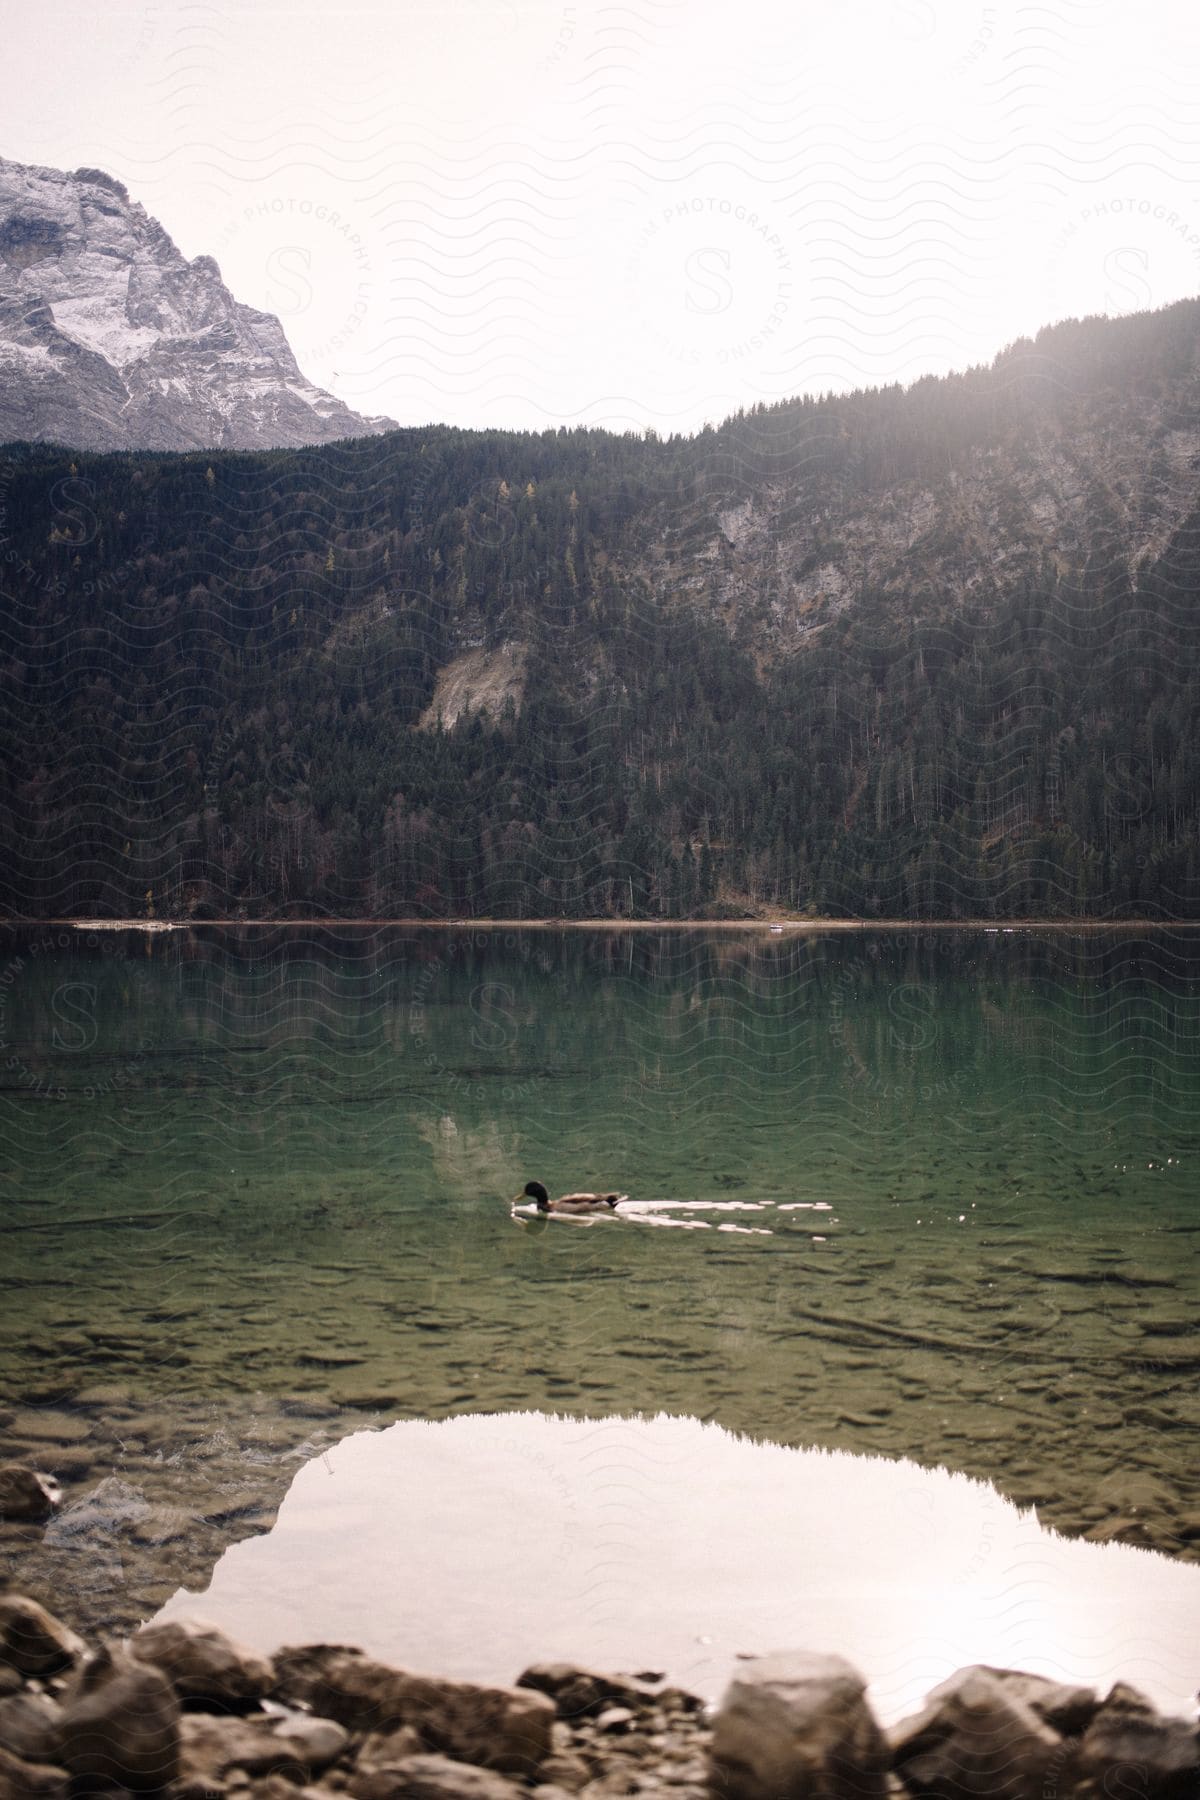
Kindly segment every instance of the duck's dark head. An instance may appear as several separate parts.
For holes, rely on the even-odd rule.
[[[540,1182],[529,1181],[523,1190],[525,1195],[535,1200],[539,1211],[547,1212],[550,1208],[548,1191]]]

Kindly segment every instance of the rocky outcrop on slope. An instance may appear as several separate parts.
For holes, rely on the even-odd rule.
[[[1162,557],[1176,562],[1159,576],[1178,582],[1179,533],[1196,509],[1200,455],[1200,310],[1192,299],[1154,314],[1060,322],[1003,350],[991,365],[895,389],[792,402],[731,419],[708,438],[707,466],[689,494],[647,483],[648,496],[633,534],[639,554],[627,564],[664,601],[680,597],[709,608],[768,661],[795,649],[841,615],[855,616],[870,631],[884,612],[972,628],[1027,587],[1057,583],[1070,607],[1091,606],[1104,580],[1120,577],[1136,593]]]
[[[0,160],[0,441],[36,440],[95,450],[295,447],[387,431],[394,421],[361,416],[302,376],[278,319],[234,300],[211,256],[186,260],[163,228],[113,178],[95,169],[60,171]]]

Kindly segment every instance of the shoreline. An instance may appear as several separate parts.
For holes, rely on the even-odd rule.
[[[1141,918],[1110,920],[1076,919],[927,920],[900,918],[865,920],[856,918],[671,920],[466,918],[360,917],[161,919],[38,918],[21,916],[0,918],[0,926],[14,930],[135,931],[151,934],[208,929],[317,929],[393,929],[441,931],[528,932],[606,931],[611,932],[732,932],[795,936],[834,932],[845,934],[883,932],[973,932],[985,935],[1015,935],[1023,933],[1098,934],[1128,931],[1200,932],[1200,920],[1160,920]]]
[[[857,1666],[840,1656],[805,1647],[743,1657],[717,1706],[653,1669],[615,1674],[571,1661],[534,1662],[504,1686],[467,1682],[376,1660],[350,1645],[306,1644],[265,1656],[201,1621],[151,1622],[128,1638],[91,1646],[57,1615],[12,1591],[0,1595],[0,1669],[6,1677],[0,1736],[0,1793],[56,1800],[87,1794],[140,1792],[172,1800],[274,1800],[300,1792],[319,1800],[605,1800],[637,1794],[652,1800],[773,1800],[780,1794],[860,1795],[865,1800],[917,1800],[938,1793],[1005,1794],[1011,1800],[1086,1800],[1116,1790],[1134,1758],[1141,1800],[1174,1800],[1200,1771],[1200,1744],[1193,1717],[1160,1713],[1137,1687],[1120,1680],[1108,1689],[1022,1668],[967,1664],[927,1693],[923,1703],[893,1726],[881,1728]]]

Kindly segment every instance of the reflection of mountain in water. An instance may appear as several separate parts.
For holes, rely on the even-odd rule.
[[[580,1421],[523,1413],[404,1423],[350,1437],[300,1470],[271,1533],[228,1550],[203,1597],[179,1591],[159,1617],[198,1612],[263,1650],[317,1639],[354,1644],[398,1665],[486,1681],[510,1682],[529,1661],[559,1658],[629,1670],[652,1665],[689,1688],[715,1698],[738,1655],[791,1645],[846,1655],[866,1672],[880,1717],[896,1719],[956,1667],[979,1661],[1104,1684],[1123,1676],[1170,1710],[1182,1709],[1194,1683],[1193,1640],[1200,1613],[1200,1570],[1130,1547],[1061,1540],[981,1483],[908,1463],[754,1443],[690,1418]]]

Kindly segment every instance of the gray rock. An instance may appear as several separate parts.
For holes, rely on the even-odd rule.
[[[284,1649],[275,1657],[279,1698],[307,1703],[319,1715],[333,1718],[353,1731],[410,1725],[420,1733],[426,1748],[482,1766],[533,1777],[550,1751],[554,1707],[543,1694],[409,1674],[371,1660],[358,1651],[334,1645]]]
[[[888,1749],[865,1699],[865,1681],[842,1657],[782,1652],[748,1660],[729,1685],[714,1722],[709,1779],[712,1793],[735,1800],[886,1800]]]
[[[597,1715],[594,1728],[601,1733],[627,1733],[635,1721],[635,1714],[629,1707],[617,1706],[609,1706]]]
[[[704,1711],[705,1703],[702,1697],[672,1684],[666,1684],[657,1691],[657,1703],[669,1712],[688,1714],[696,1714]]]
[[[281,1751],[264,1721],[247,1719],[237,1715],[214,1715],[206,1713],[184,1713],[179,1720],[181,1772],[189,1778],[217,1781],[231,1769],[241,1768],[254,1775],[289,1769],[299,1773],[299,1764],[287,1751]]]
[[[60,1706],[47,1695],[29,1690],[0,1700],[0,1745],[17,1756],[34,1763],[54,1762],[58,1750],[62,1712]]]
[[[253,1789],[253,1800],[344,1800],[344,1789],[325,1784],[305,1785],[301,1791],[284,1776],[272,1775],[255,1782]],[[212,1800],[211,1792],[202,1800]]]
[[[992,1675],[1000,1682],[1010,1699],[1022,1702],[1054,1730],[1064,1735],[1075,1735],[1084,1731],[1098,1709],[1099,1699],[1094,1689],[1086,1686],[1063,1683],[1025,1672],[985,1667],[984,1672]]]
[[[687,1785],[704,1786],[707,1772],[702,1761],[698,1759],[667,1765],[661,1772],[661,1778],[667,1785]]]
[[[1037,1675],[983,1665],[972,1665],[963,1669],[930,1693],[921,1711],[892,1726],[886,1733],[896,1764],[903,1756],[915,1754],[928,1741],[936,1741],[946,1733],[938,1697],[970,1676],[980,1675],[996,1681],[1010,1700],[1025,1706],[1055,1731],[1064,1735],[1077,1735],[1087,1727],[1100,1705],[1095,1689],[1062,1683]]]
[[[79,1481],[90,1472],[97,1458],[98,1447],[92,1443],[70,1446],[44,1444],[36,1445],[10,1440],[10,1450],[15,1461],[34,1467],[45,1479],[57,1482],[57,1478]]]
[[[159,1548],[184,1542],[193,1537],[200,1522],[185,1509],[173,1506],[151,1505],[144,1517],[131,1525],[130,1536],[134,1543],[145,1547]]]
[[[556,1750],[546,1761],[539,1772],[542,1783],[573,1794],[579,1793],[591,1780],[593,1773],[583,1758],[569,1750]]]
[[[524,1790],[516,1783],[499,1774],[439,1755],[415,1755],[388,1767],[357,1771],[349,1780],[347,1791],[356,1800],[522,1800]]]
[[[241,1710],[258,1702],[272,1691],[276,1676],[271,1662],[254,1651],[236,1643],[215,1627],[201,1620],[174,1620],[146,1626],[131,1638],[128,1648],[137,1659],[160,1669],[168,1676],[181,1700],[211,1703],[223,1708]]]
[[[82,1639],[33,1600],[21,1596],[0,1594],[0,1664],[5,1664],[24,1676],[41,1676],[55,1673],[74,1664],[84,1655],[86,1647]]]
[[[274,1726],[274,1736],[312,1773],[319,1773],[341,1758],[349,1743],[349,1734],[342,1726],[331,1720],[298,1713],[289,1713]]]
[[[425,1746],[420,1733],[409,1725],[390,1732],[376,1732],[368,1734],[362,1742],[356,1761],[360,1768],[390,1766],[412,1756],[424,1753]]]
[[[663,1685],[661,1678],[602,1673],[570,1663],[538,1663],[530,1666],[519,1676],[516,1685],[545,1694],[554,1701],[559,1717],[568,1719],[599,1713],[610,1704],[637,1708],[652,1704],[668,1704],[680,1710],[699,1711],[703,1700],[676,1687]]]
[[[62,1510],[47,1529],[45,1542],[57,1545],[126,1531],[147,1518],[151,1509],[142,1492],[118,1477],[110,1476],[103,1479],[85,1495]]]
[[[126,1651],[104,1649],[85,1665],[67,1699],[63,1711],[60,1760],[72,1774],[82,1780],[108,1780],[138,1793],[157,1790],[175,1778],[179,1768],[179,1703],[169,1680],[158,1670],[135,1660]]]
[[[61,1504],[61,1490],[52,1479],[20,1464],[0,1465],[0,1517],[21,1521],[39,1521],[49,1516]]]
[[[170,1785],[164,1792],[164,1800],[222,1800],[227,1791],[223,1784],[218,1783],[212,1778],[197,1776],[183,1776]],[[290,1800],[294,1800],[295,1788],[290,1788]]]
[[[97,1383],[75,1394],[74,1399],[77,1408],[93,1408],[108,1412],[132,1406],[133,1396],[129,1388],[113,1383]]]
[[[276,1718],[186,1713],[180,1721],[181,1763],[188,1776],[219,1778],[238,1767],[251,1775],[290,1774],[302,1779],[325,1768],[341,1755],[348,1744],[348,1732],[332,1721],[294,1714]]]
[[[1137,1692],[1119,1683],[1106,1699],[1080,1741],[1076,1756],[1080,1800],[1123,1794],[1127,1800],[1194,1800],[1200,1792],[1200,1738],[1195,1725],[1181,1718],[1161,1718]]]
[[[1149,1718],[1157,1717],[1157,1710],[1152,1701],[1138,1689],[1123,1681],[1117,1681],[1111,1688],[1102,1703],[1103,1710],[1108,1714],[1118,1712],[1131,1713],[1139,1713]]]
[[[1054,1772],[1063,1773],[1065,1754],[1060,1736],[994,1672],[975,1665],[959,1672],[930,1693],[925,1709],[889,1732],[893,1764],[910,1794],[937,1800],[984,1800],[1027,1800],[1051,1785]]]
[[[581,1800],[627,1800],[627,1796],[642,1792],[642,1780],[638,1773],[629,1766],[611,1768],[592,1781],[581,1791]]]
[[[43,1764],[30,1763],[13,1755],[0,1746],[0,1800],[67,1800],[69,1788],[68,1776],[62,1769]]]
[[[37,1443],[58,1444],[79,1443],[90,1436],[92,1428],[88,1421],[71,1412],[45,1408],[31,1409],[17,1412],[10,1429],[12,1436]]]

